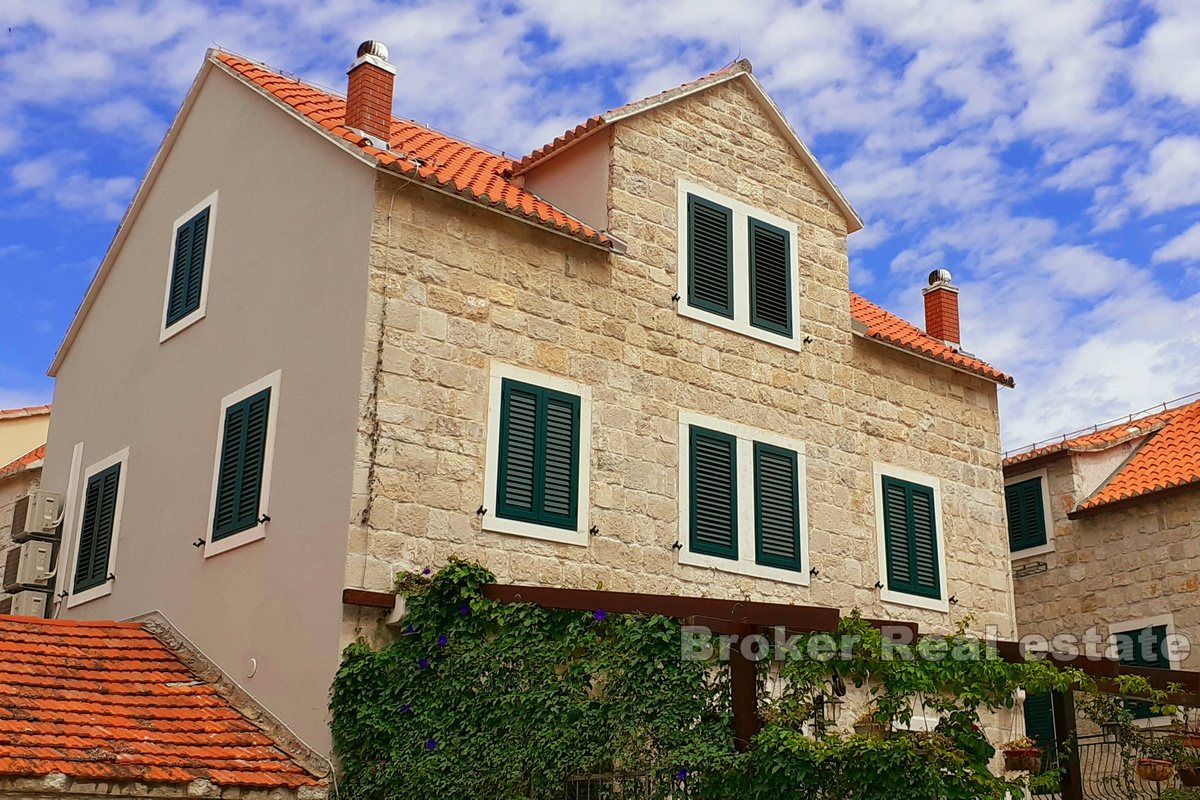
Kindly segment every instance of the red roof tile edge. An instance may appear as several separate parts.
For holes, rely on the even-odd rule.
[[[25,454],[12,461],[0,468],[0,479],[5,479],[37,465],[45,456],[46,445],[42,444]]]
[[[0,420],[45,415],[51,413],[51,404],[44,405],[6,409],[0,409]]]

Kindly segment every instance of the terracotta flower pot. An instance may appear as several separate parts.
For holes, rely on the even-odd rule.
[[[1200,749],[1200,734],[1196,733],[1184,733],[1177,736],[1178,740],[1183,747],[1194,749]]]
[[[855,723],[854,728],[855,734],[873,737],[882,737],[885,732],[885,728],[881,723],[875,722],[870,722],[866,723]]]
[[[1163,782],[1171,779],[1174,773],[1174,767],[1172,762],[1155,759],[1144,759],[1138,759],[1136,766],[1136,772],[1142,780],[1150,782]]]
[[[1200,787],[1200,768],[1192,767],[1178,767],[1177,771],[1182,785],[1186,787]]]
[[[1004,751],[1005,765],[1006,771],[1021,771],[1036,774],[1041,772],[1043,756],[1043,750],[1039,748],[1028,748],[1030,749],[1008,750]]]

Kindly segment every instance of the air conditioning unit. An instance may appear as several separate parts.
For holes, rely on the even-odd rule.
[[[27,590],[0,599],[0,614],[40,618],[45,618],[47,609],[48,593],[31,590]]]
[[[39,490],[35,491],[18,499],[15,503],[12,524],[12,539],[16,542],[23,542],[32,539],[43,539],[50,540],[57,537],[57,527],[61,518],[62,494]]]
[[[6,554],[3,575],[3,589],[10,592],[29,587],[44,587],[44,583],[53,567],[53,555],[54,545],[48,542],[30,541],[9,549]]]

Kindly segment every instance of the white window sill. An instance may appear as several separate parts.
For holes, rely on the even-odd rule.
[[[683,549],[679,551],[678,563],[685,566],[714,569],[719,571],[759,578],[806,587],[810,585],[810,577],[808,571],[796,571],[762,565],[755,563],[700,554]]]
[[[208,558],[252,543],[266,538],[266,523],[260,523],[254,527],[215,541],[210,538],[205,544],[204,557]]]
[[[1010,560],[1014,562],[1028,558],[1050,554],[1055,552],[1055,547],[1052,542],[1048,544],[1020,550],[1010,553]]]
[[[206,309],[203,302],[199,308],[177,321],[168,327],[162,327],[160,334],[160,344],[166,341],[190,327],[204,318],[206,314]]]
[[[114,580],[110,579],[100,585],[83,591],[76,594],[74,593],[68,596],[67,601],[67,607],[72,608],[109,595],[112,593],[112,586]]]
[[[520,536],[558,543],[587,547],[589,535],[587,530],[582,528],[574,530],[553,527],[525,521],[498,517],[490,512],[483,517],[482,527],[484,531]]]
[[[930,598],[889,590],[883,588],[880,592],[880,600],[885,604],[896,605],[944,613],[949,613],[949,605],[948,600]]]
[[[777,345],[799,353],[802,347],[800,338],[794,336],[790,338],[774,332],[753,326],[743,321],[732,319],[688,305],[685,297],[678,300],[678,312],[681,316],[718,327],[728,331],[771,344]],[[798,328],[799,320],[794,318],[793,327]]]

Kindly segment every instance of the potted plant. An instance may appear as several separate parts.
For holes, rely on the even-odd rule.
[[[1144,736],[1140,748],[1140,756],[1137,760],[1135,766],[1138,777],[1145,781],[1160,783],[1170,780],[1175,772],[1174,761],[1180,758],[1182,749],[1177,740],[1168,736]]]
[[[879,737],[883,736],[886,731],[886,726],[876,718],[876,711],[869,707],[855,720],[853,727],[856,734],[866,736]]]
[[[1042,767],[1044,751],[1035,740],[1027,736],[1023,736],[1000,745],[1000,749],[1004,755],[1006,771],[1021,771],[1036,774],[1040,773]]]
[[[1169,761],[1150,758],[1139,758],[1136,762],[1135,766],[1138,777],[1144,781],[1160,783],[1170,780],[1174,773],[1174,765]]]
[[[1181,784],[1186,787],[1200,787],[1200,755],[1190,746],[1183,743],[1184,739],[1176,739],[1180,744],[1174,760],[1175,767]]]
[[[1180,718],[1176,723],[1176,737],[1182,747],[1193,749],[1200,749],[1200,711],[1185,709],[1181,709]]]

